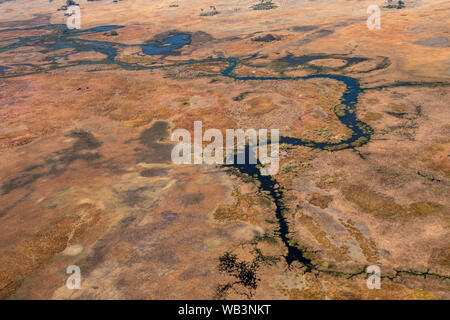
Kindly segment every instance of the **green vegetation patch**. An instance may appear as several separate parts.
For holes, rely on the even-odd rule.
[[[438,204],[430,202],[415,202],[407,206],[403,206],[397,203],[393,197],[385,195],[370,189],[368,186],[362,185],[349,185],[343,189],[344,195],[347,200],[354,203],[364,211],[370,213],[379,218],[388,219],[399,218],[403,218],[407,217],[411,218],[427,216],[441,212],[443,208]]]
[[[251,7],[254,10],[270,10],[276,8],[277,8],[277,4],[276,6],[271,0],[260,0],[260,2],[256,4]]]

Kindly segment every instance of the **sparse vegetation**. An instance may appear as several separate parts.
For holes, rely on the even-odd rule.
[[[386,3],[385,8],[396,9],[402,9],[406,6],[405,5],[404,1],[400,0],[397,1],[393,0],[387,0]]]
[[[205,11],[202,7],[201,11],[199,15],[202,16],[213,16],[218,14],[221,12],[217,11],[217,10],[215,6],[211,6],[210,5],[209,10]]]
[[[117,31],[113,30],[107,32],[105,32],[104,35],[107,36],[116,36],[118,35]]]
[[[366,186],[350,185],[344,188],[343,191],[345,198],[349,201],[354,203],[364,211],[370,213],[379,218],[386,219],[393,219],[412,218],[423,217],[438,213],[443,209],[439,204],[428,202],[414,202],[407,206],[398,204],[393,197],[382,194],[372,190]]]
[[[277,8],[277,4],[276,6],[272,1],[273,0],[260,0],[260,2],[256,4],[251,7],[254,10],[270,10],[276,8]]]
[[[241,293],[247,296],[247,298],[251,298],[258,285],[259,279],[256,274],[259,267],[259,261],[257,258],[250,262],[239,261],[237,255],[227,252],[219,258],[219,271],[224,273],[236,279],[235,281],[222,285],[217,286],[215,299],[224,299],[230,289],[238,290],[241,289],[245,289]],[[242,287],[237,289],[236,286]]]
[[[295,170],[299,167],[294,159],[282,165],[280,172],[280,173],[285,174],[290,172],[297,171]]]

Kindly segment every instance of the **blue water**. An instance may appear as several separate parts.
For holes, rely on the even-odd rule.
[[[137,46],[141,48],[145,55],[175,55],[180,54],[178,50],[191,43],[191,37],[189,33],[171,33],[159,40],[153,40],[149,43],[141,45],[130,45],[113,42],[81,39],[75,36],[92,34],[124,28],[118,25],[100,26],[84,30],[68,30],[63,24],[13,30],[53,29],[54,33],[50,35],[27,37],[18,37],[2,41],[13,40],[17,42],[0,48],[0,52],[6,51],[25,46],[41,47],[41,53],[49,53],[63,49],[73,49],[73,52],[48,56],[44,59],[53,63],[49,70],[61,68],[53,62],[58,58],[63,58],[79,52],[93,51],[103,53],[106,57],[100,61],[82,61],[75,64],[115,64],[125,69],[132,70],[146,70],[168,68],[208,62],[225,62],[229,65],[221,71],[221,75],[239,81],[266,81],[305,80],[319,78],[332,79],[346,84],[346,90],[341,98],[341,103],[348,107],[337,116],[342,123],[352,130],[353,134],[345,141],[334,143],[307,141],[292,137],[280,137],[280,142],[295,145],[299,145],[326,150],[332,150],[354,148],[351,144],[364,136],[364,141],[359,141],[359,145],[369,142],[373,130],[367,125],[356,118],[355,108],[359,95],[362,90],[357,79],[345,76],[332,74],[315,74],[303,77],[275,76],[262,77],[252,76],[240,76],[233,73],[240,62],[235,58],[220,58],[191,61],[169,65],[149,66],[142,66],[137,64],[127,63],[115,60],[120,48]],[[313,55],[297,56],[289,55],[280,59],[294,66],[306,64],[312,61],[330,58],[338,58],[347,61],[347,65],[367,60],[366,58],[340,56],[342,55]],[[2,73],[4,77],[19,76],[9,73],[5,76],[4,67]]]
[[[140,45],[142,49],[144,54],[149,55],[178,55],[179,53],[175,51],[181,48],[186,45],[189,45],[191,42],[191,38],[190,34],[185,34],[182,33],[178,34],[171,35],[161,41],[148,44]]]
[[[177,50],[191,43],[191,36],[187,33],[173,33],[160,40],[141,45],[129,45],[121,43],[91,40],[76,38],[80,36],[105,32],[113,30],[117,30],[124,27],[119,25],[101,26],[83,30],[68,30],[65,25],[49,25],[47,26],[41,26],[25,28],[17,28],[0,30],[0,32],[22,30],[20,31],[47,29],[53,29],[54,33],[50,35],[35,36],[29,37],[18,37],[1,40],[0,42],[13,41],[17,42],[1,47],[0,45],[0,52],[7,51],[26,46],[41,47],[41,53],[48,53],[63,49],[75,49],[72,53],[53,55],[48,56],[44,59],[48,61],[53,61],[57,58],[63,58],[79,52],[94,51],[106,55],[105,59],[96,62],[92,61],[82,62],[78,64],[110,64],[115,63],[127,69],[137,69],[132,65],[119,62],[115,62],[119,48],[130,47],[140,47],[145,55],[178,55]]]
[[[311,259],[305,257],[305,253],[299,248],[291,243],[289,235],[290,233],[288,223],[284,215],[286,208],[283,202],[284,194],[284,190],[276,179],[269,175],[265,176],[261,174],[260,169],[256,166],[260,165],[259,160],[257,165],[249,164],[249,148],[247,145],[244,151],[246,160],[244,164],[238,164],[237,159],[238,155],[235,155],[234,164],[230,165],[224,165],[224,167],[232,167],[247,175],[260,182],[257,185],[260,192],[268,192],[276,206],[275,215],[278,221],[278,234],[281,240],[287,249],[287,253],[285,256],[285,260],[288,265],[291,265],[294,261],[298,261],[306,268],[306,272],[310,271],[315,267],[312,263]]]
[[[115,25],[110,25],[106,26],[102,26],[94,27],[89,29],[79,30],[75,29],[71,30],[71,33],[76,35],[93,34],[102,32],[106,32],[119,29],[124,27],[125,26]]]

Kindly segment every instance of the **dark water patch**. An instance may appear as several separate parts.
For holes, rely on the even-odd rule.
[[[48,56],[43,59],[47,61],[52,61],[56,59],[62,58],[66,58],[73,54],[74,53],[68,53],[66,54],[56,55],[52,56]]]
[[[84,30],[70,30],[64,25],[50,25],[46,26],[1,30],[0,32],[9,31],[22,31],[42,29],[46,29],[53,30],[53,33],[39,36],[25,37],[19,37],[13,38],[16,42],[0,48],[0,52],[10,51],[22,47],[41,47],[40,52],[46,54],[63,49],[72,49],[72,52],[64,55],[55,55],[46,57],[45,60],[53,62],[43,68],[39,67],[33,67],[27,71],[16,74],[12,71],[5,75],[3,78],[40,73],[58,69],[81,65],[108,64],[114,64],[118,48],[128,46],[123,44],[118,43],[88,40],[76,38],[76,36],[85,35],[121,28],[123,26],[102,26]],[[103,59],[98,61],[91,61],[87,60],[74,62],[67,65],[57,65],[54,59],[62,57],[67,57],[73,54],[89,51],[97,52],[107,56]]]
[[[64,25],[49,25],[35,27],[0,30],[0,32],[11,31],[22,31],[42,29],[54,31],[53,33],[41,36],[23,37],[2,40],[5,41],[15,40],[15,42],[6,46],[0,47],[0,52],[8,51],[23,47],[41,47],[40,52],[46,54],[63,49],[72,49],[73,52],[62,55],[54,55],[46,57],[45,60],[53,62],[42,68],[33,68],[28,71],[14,74],[12,71],[1,78],[7,78],[40,73],[74,66],[85,65],[115,64],[124,69],[137,70],[148,69],[145,67],[115,60],[119,48],[130,47],[140,47],[143,45],[129,45],[112,42],[91,40],[76,38],[80,36],[113,31],[124,27],[119,25],[107,26],[100,26],[84,30],[70,30]],[[106,56],[104,59],[97,61],[84,60],[65,65],[60,65],[56,63],[55,58],[66,57],[75,54],[88,51],[100,53]],[[161,39],[162,51],[174,50],[181,46],[178,35],[174,35],[166,39]],[[166,54],[171,54],[171,52],[166,52]],[[172,46],[169,42],[173,42]]]
[[[118,25],[108,25],[106,26],[100,26],[94,27],[87,29],[74,29],[71,33],[74,35],[83,35],[90,34],[101,33],[118,30],[119,29],[124,28],[124,26]]]
[[[289,266],[296,260],[306,267],[307,272],[311,270],[313,266],[311,260],[305,256],[304,252],[294,244],[294,242],[290,234],[288,223],[284,215],[287,210],[283,200],[284,194],[284,190],[276,180],[272,176],[268,175],[266,176],[262,175],[258,167],[261,163],[255,164],[249,164],[250,152],[248,145],[244,151],[246,160],[244,164],[238,164],[237,157],[239,155],[235,155],[234,164],[230,165],[224,165],[225,168],[232,168],[238,170],[239,174],[244,174],[258,182],[258,190],[262,193],[267,193],[275,204],[276,209],[275,214],[279,225],[278,233],[280,238],[287,249],[287,253],[285,257],[286,262]],[[230,172],[233,173],[232,169]]]
[[[151,40],[145,44],[140,46],[142,49],[144,54],[149,55],[179,55],[180,53],[176,50],[180,49],[186,45],[191,44],[191,34],[187,33],[170,33],[162,39],[158,40],[161,36],[157,36],[157,39]]]

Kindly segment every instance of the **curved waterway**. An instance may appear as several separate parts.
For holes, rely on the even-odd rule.
[[[36,30],[52,30],[52,33],[39,36],[21,37],[0,40],[0,43],[14,41],[6,46],[0,46],[0,52],[10,51],[22,47],[33,47],[40,48],[40,52],[46,54],[63,49],[72,49],[72,52],[47,56],[45,60],[49,62],[46,68],[38,68],[34,70],[15,73],[14,69],[18,66],[34,66],[29,63],[17,64],[7,67],[2,65],[1,69],[0,78],[15,77],[46,72],[52,70],[80,65],[114,64],[128,70],[144,70],[161,69],[212,62],[225,62],[229,65],[220,71],[220,75],[239,81],[279,81],[286,80],[331,79],[345,84],[346,88],[341,98],[341,104],[335,107],[336,116],[344,125],[352,130],[352,135],[347,140],[334,143],[318,142],[290,137],[280,137],[280,142],[292,145],[309,147],[332,151],[353,148],[368,142],[373,132],[369,126],[356,118],[356,105],[359,95],[362,90],[358,80],[347,76],[332,74],[315,74],[301,77],[275,76],[270,77],[240,76],[233,73],[240,62],[237,58],[216,58],[197,60],[165,65],[146,66],[133,63],[129,63],[116,60],[118,49],[126,47],[140,47],[145,55],[179,55],[178,49],[191,43],[191,35],[187,33],[169,33],[164,37],[147,41],[145,44],[130,45],[113,42],[90,40],[78,38],[82,36],[117,30],[124,27],[119,25],[101,26],[83,30],[69,30],[63,25],[46,25],[37,27],[6,29],[0,30],[0,33],[6,32]],[[85,60],[65,65],[58,64],[57,58],[65,58],[77,53],[92,51],[103,54],[107,57],[98,61]],[[334,55],[306,56],[294,57],[290,55],[280,59],[292,65],[302,65],[312,61],[332,57]],[[347,65],[351,65],[368,59],[365,58],[340,58],[347,60]]]
[[[232,167],[249,176],[259,181],[258,188],[260,192],[266,192],[272,199],[276,207],[275,214],[278,221],[278,233],[281,240],[287,249],[287,253],[285,256],[285,260],[289,266],[296,260],[305,266],[307,272],[312,270],[314,267],[311,260],[305,256],[304,252],[294,244],[290,235],[288,223],[284,215],[287,209],[284,204],[283,197],[284,199],[284,191],[275,178],[269,175],[263,176],[256,164],[238,164],[235,160],[233,165],[224,165],[224,167]],[[247,145],[245,152],[247,158],[250,151]]]
[[[43,54],[62,49],[73,49],[72,52],[56,55],[50,55],[45,59],[50,62],[46,70],[35,70],[19,73],[4,73],[8,70],[3,67],[0,78],[14,77],[45,72],[56,69],[79,65],[108,64],[114,64],[124,69],[131,70],[142,70],[165,69],[196,64],[215,62],[224,62],[228,65],[220,71],[220,75],[239,81],[287,81],[318,79],[331,79],[345,84],[345,90],[341,98],[341,103],[335,107],[335,113],[341,123],[352,131],[352,135],[346,140],[334,143],[326,142],[318,142],[291,137],[280,136],[280,143],[296,146],[304,146],[316,149],[332,151],[347,149],[353,149],[366,143],[370,140],[373,130],[369,125],[357,119],[356,114],[356,106],[361,89],[359,81],[351,77],[333,74],[316,74],[296,77],[282,76],[261,77],[253,76],[240,76],[234,73],[240,62],[237,58],[215,58],[199,60],[192,60],[174,64],[147,66],[123,62],[116,60],[118,49],[125,47],[140,47],[144,55],[178,55],[177,50],[191,43],[191,37],[189,33],[170,33],[161,39],[151,40],[144,44],[134,45],[129,45],[113,42],[89,40],[78,38],[80,36],[110,31],[122,28],[122,26],[102,26],[85,30],[68,30],[62,25],[51,25],[24,29],[7,29],[0,32],[33,30],[38,29],[53,30],[53,33],[41,36],[19,37],[0,41],[11,43],[0,48],[0,53],[22,47],[40,47]],[[274,177],[261,175],[258,165],[244,164],[231,165],[240,172],[248,175],[259,181],[259,190],[269,194],[273,200],[276,207],[276,216],[279,226],[278,231],[280,238],[287,249],[285,259],[289,266],[295,261],[299,261],[309,271],[314,268],[311,260],[307,258],[302,250],[291,241],[289,226],[285,216],[287,209],[283,202],[284,191]],[[103,54],[107,57],[99,61],[82,61],[66,65],[58,65],[56,58],[67,57],[75,53],[93,51]],[[291,65],[301,65],[319,59],[326,59],[328,55],[295,57],[289,56],[282,58]],[[365,58],[348,58],[348,64],[353,64],[365,60]],[[14,69],[15,65],[9,68]],[[245,152],[249,152],[248,147]]]
[[[229,67],[221,71],[221,75],[242,81],[269,80],[303,80],[323,78],[339,81],[345,84],[346,88],[341,98],[341,104],[335,107],[335,113],[339,120],[347,127],[352,130],[352,135],[347,139],[340,142],[334,143],[307,141],[298,138],[290,137],[280,137],[280,143],[283,143],[296,146],[306,146],[311,148],[332,151],[353,148],[363,145],[369,141],[374,130],[365,123],[357,119],[356,114],[356,105],[358,101],[358,96],[362,90],[357,79],[341,75],[325,74],[319,74],[300,77],[243,77],[232,74],[237,66],[238,62],[235,58],[228,58]],[[237,164],[238,162],[234,161],[235,164],[230,165],[241,172],[259,181],[258,191],[267,192],[273,200],[276,207],[276,217],[279,225],[278,232],[281,240],[287,249],[287,253],[285,256],[285,262],[290,266],[295,260],[305,266],[307,273],[315,268],[311,260],[305,256],[305,252],[296,245],[290,234],[289,225],[285,216],[287,209],[283,202],[284,194],[284,190],[273,176],[262,176],[256,164]],[[244,151],[248,157],[249,151],[248,147]]]

